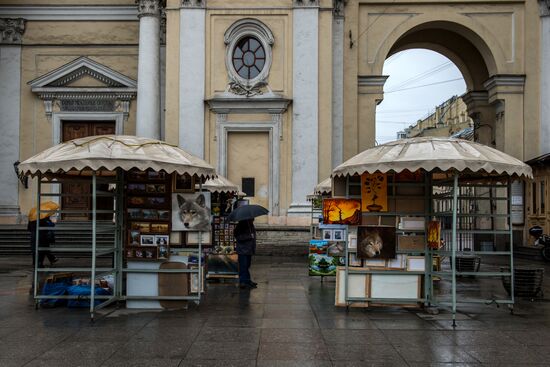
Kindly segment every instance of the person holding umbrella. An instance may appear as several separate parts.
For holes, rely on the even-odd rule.
[[[37,209],[33,207],[30,211],[28,216],[29,220],[27,229],[30,231],[31,236],[30,245],[31,243],[33,265],[35,265],[36,239],[36,230],[37,222],[40,227],[54,227],[55,223],[50,218],[60,206],[56,203],[48,200],[40,205],[40,218],[38,221]],[[55,232],[51,229],[39,231],[39,240],[38,247],[50,247],[50,245],[55,244]],[[38,268],[44,268],[44,259],[47,257],[50,263],[53,264],[58,261],[57,257],[49,251],[39,251],[38,258]]]
[[[249,269],[251,265],[252,257],[255,253],[256,245],[256,231],[253,223],[255,217],[267,214],[268,210],[258,205],[244,205],[233,210],[229,216],[229,220],[238,222],[234,230],[234,236],[236,240],[236,251],[238,256],[239,272],[239,287],[242,289],[251,289],[257,287],[257,283],[252,281]]]

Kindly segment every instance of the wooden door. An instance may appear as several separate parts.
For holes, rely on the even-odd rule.
[[[91,209],[91,199],[89,196],[91,192],[91,184],[73,183],[75,184],[62,184],[62,193],[75,195],[62,198],[62,210],[69,210],[78,211],[82,213],[68,214],[63,214],[62,220],[86,220],[90,219],[90,215],[85,213]],[[62,129],[62,140],[63,142],[79,138],[98,135],[115,134],[115,121],[109,121],[95,122],[93,121],[63,121]],[[97,209],[102,210],[111,210],[113,207],[113,200],[109,197],[98,197],[97,202]],[[97,219],[109,219],[113,216],[109,214],[98,214]],[[107,185],[99,185],[98,190],[107,191]]]

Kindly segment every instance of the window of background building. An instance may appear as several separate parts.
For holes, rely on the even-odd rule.
[[[232,61],[236,72],[244,79],[252,79],[258,76],[265,66],[266,58],[265,50],[259,40],[254,37],[248,36],[240,40],[235,47],[232,56]]]
[[[255,195],[255,178],[247,177],[243,177],[242,180],[242,189],[244,193],[246,193],[247,198],[248,197],[254,197]]]

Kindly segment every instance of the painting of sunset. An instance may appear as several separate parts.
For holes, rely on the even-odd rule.
[[[333,224],[356,225],[361,224],[361,201],[354,199],[325,199],[323,202],[323,222],[326,224]]]

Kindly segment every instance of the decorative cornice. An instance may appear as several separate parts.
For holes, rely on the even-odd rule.
[[[483,103],[487,104],[488,102],[488,92],[486,91],[472,91],[464,94],[461,97],[463,101],[466,105],[472,105],[478,103]]]
[[[369,87],[384,86],[385,83],[389,76],[380,75],[366,76],[359,75],[358,78],[358,86],[365,86]]]
[[[539,2],[540,16],[543,17],[550,16],[550,0],[538,0]]]
[[[183,8],[197,8],[202,9],[206,8],[206,0],[181,0],[180,7]]]
[[[489,90],[495,87],[523,87],[525,84],[526,75],[509,75],[503,74],[501,75],[494,75],[484,83],[484,87]]]
[[[13,18],[23,18],[30,21],[73,21],[84,20],[123,21],[132,21],[136,20],[137,14],[137,10],[135,6],[28,6],[0,6],[0,12],[3,16]]]
[[[91,89],[83,88],[42,88],[32,91],[37,94],[40,99],[47,100],[130,100],[135,99],[138,90],[134,88],[123,88],[119,89],[105,88],[89,88]]]
[[[232,113],[241,113],[245,114],[256,113],[280,114],[285,112],[291,100],[277,94],[271,93],[267,93],[263,95],[259,95],[252,97],[245,97],[239,96],[229,93],[225,93],[215,95],[206,101],[213,112],[225,114]]]
[[[140,18],[146,16],[156,17],[160,17],[161,1],[162,0],[135,0],[137,5],[138,5],[138,18]]]
[[[25,30],[25,24],[26,20],[22,18],[0,18],[0,43],[5,44],[21,44],[23,34]]]
[[[296,8],[318,8],[319,6],[319,0],[293,0],[293,7]]]

